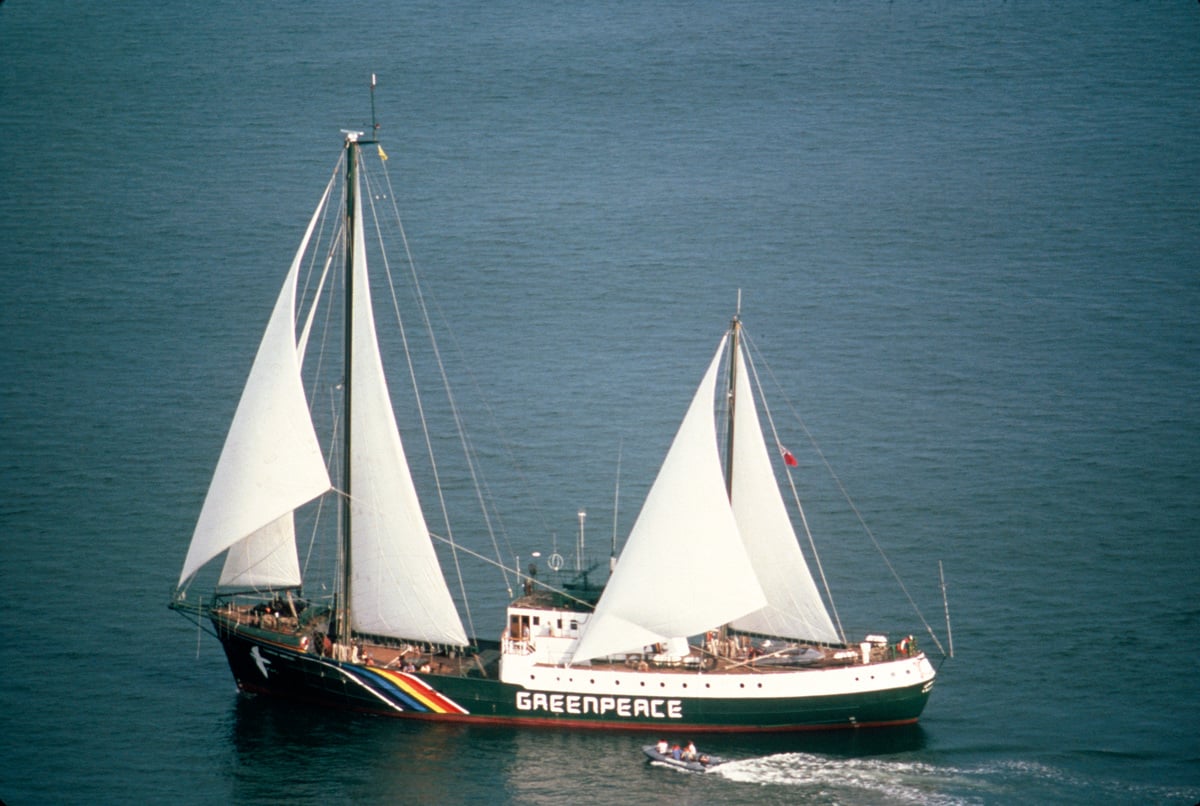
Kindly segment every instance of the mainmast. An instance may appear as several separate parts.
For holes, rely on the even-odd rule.
[[[740,307],[741,297],[739,289],[737,308],[730,325],[728,372],[726,396],[727,396],[727,412],[725,478],[727,495],[732,503],[733,489],[735,424],[737,377],[739,365],[738,357],[740,348]],[[725,641],[730,625],[726,623],[721,625],[719,632],[719,641]]]
[[[345,193],[344,232],[345,246],[344,287],[344,353],[342,417],[343,439],[341,478],[342,487],[340,529],[341,588],[337,608],[334,641],[349,647],[352,635],[350,612],[352,567],[351,538],[351,498],[352,494],[351,463],[352,385],[354,259],[356,234],[355,223],[357,213],[357,162],[361,132],[345,131]]]
[[[343,130],[345,137],[345,202],[344,237],[345,241],[344,296],[344,327],[343,416],[342,485],[340,531],[341,590],[335,611],[334,642],[342,644],[347,653],[352,642],[351,593],[353,568],[352,557],[352,508],[353,488],[351,475],[352,437],[353,342],[354,320],[354,286],[357,275],[356,256],[358,249],[360,202],[358,171],[358,159],[361,145],[377,143],[375,139],[364,140],[362,131]],[[373,137],[380,126],[375,122],[374,105],[375,75],[372,74],[371,87]]]
[[[727,422],[725,470],[726,491],[731,500],[733,487],[735,424],[737,377],[739,366],[740,334],[740,292],[738,311],[731,320],[729,346],[727,400]]]

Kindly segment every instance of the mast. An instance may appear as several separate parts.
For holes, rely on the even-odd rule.
[[[351,461],[353,318],[354,257],[355,249],[355,222],[357,215],[357,164],[360,132],[346,131],[345,211],[344,324],[343,413],[342,488],[340,529],[341,589],[336,615],[335,642],[349,647],[352,636],[350,610],[352,570],[351,535],[351,498],[352,494]]]
[[[345,137],[345,203],[344,236],[345,240],[344,301],[343,436],[340,534],[341,589],[335,610],[334,641],[343,645],[348,653],[353,633],[351,614],[353,565],[352,558],[352,511],[353,488],[351,475],[352,439],[353,340],[354,322],[354,285],[356,276],[355,255],[360,245],[356,244],[359,200],[358,160],[361,144],[377,144],[376,135],[380,126],[375,120],[374,97],[377,76],[371,75],[372,131],[370,139],[363,139],[364,132],[343,129]]]
[[[730,329],[727,388],[727,412],[725,478],[727,496],[732,504],[733,490],[735,424],[738,359],[740,347],[740,309],[741,295],[739,289],[737,309],[731,321]],[[724,622],[718,630],[718,640],[723,644],[727,637],[730,625]]]
[[[734,458],[735,422],[738,361],[740,346],[740,303],[738,311],[731,320],[730,331],[728,369],[727,406],[727,424],[725,470],[726,491],[732,501]]]

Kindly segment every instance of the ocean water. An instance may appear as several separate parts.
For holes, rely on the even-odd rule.
[[[467,3],[122,3],[10,0],[0,5],[0,574],[6,640],[0,643],[0,798],[8,803],[649,802],[696,803],[1195,803],[1200,801],[1200,593],[1200,424],[1200,5],[1185,2],[989,3],[598,2],[514,7]],[[473,421],[501,435],[480,443],[503,516],[504,545],[519,555],[572,545],[581,507],[597,549],[627,530],[739,293],[748,330],[939,639],[948,647],[937,566],[944,564],[954,642],[920,726],[893,731],[713,738],[702,746],[738,760],[717,775],[684,776],[642,764],[641,737],[408,724],[238,696],[217,643],[165,608],[232,411],[280,280],[340,146],[339,130],[370,125],[369,74],[379,74],[375,106],[414,253],[466,372],[463,399]],[[846,631],[914,631],[937,652],[867,538],[823,499],[833,485],[814,481],[805,494]],[[467,571],[477,632],[500,631],[505,584],[486,568]],[[793,420],[783,437],[794,449],[807,439]]]

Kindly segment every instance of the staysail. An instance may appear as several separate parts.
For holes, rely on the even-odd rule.
[[[416,492],[394,416],[378,346],[370,294],[361,214],[354,219],[353,290],[353,333],[351,419],[351,474],[352,618],[356,631],[459,646],[467,645],[466,634],[440,568]],[[359,210],[361,195],[356,183],[354,209]]]
[[[643,646],[703,632],[765,607],[767,601],[741,539],[725,489],[713,415],[715,383],[727,336],[721,343],[699,387],[624,547],[615,569],[584,630],[572,660],[578,662],[622,652],[640,651]]]
[[[302,580],[295,540],[293,515],[289,512],[229,548],[217,586],[219,590],[261,590],[300,587]]]
[[[284,282],[257,353],[232,422],[198,520],[178,584],[181,588],[202,566],[227,549],[265,527],[269,532],[242,556],[252,567],[228,566],[222,575],[240,584],[257,585],[267,580],[257,578],[253,568],[282,567],[296,563],[294,540],[281,542],[281,536],[290,534],[291,525],[272,525],[281,518],[291,519],[291,512],[332,487],[311,418],[301,379],[300,362],[296,344],[296,289],[301,259],[315,223],[329,193],[327,188]],[[281,551],[293,558],[265,564],[263,559]]]
[[[839,639],[797,541],[775,477],[760,425],[745,360],[740,345],[736,356],[736,405],[733,426],[735,430],[731,501],[740,534],[767,599],[767,606],[733,621],[731,625],[740,630],[788,638],[833,642]]]

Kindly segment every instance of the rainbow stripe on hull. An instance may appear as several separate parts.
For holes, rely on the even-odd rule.
[[[343,671],[358,678],[363,684],[377,691],[385,692],[390,703],[402,703],[404,711],[446,715],[468,715],[468,711],[460,705],[442,694],[414,674],[372,667],[342,665]]]

